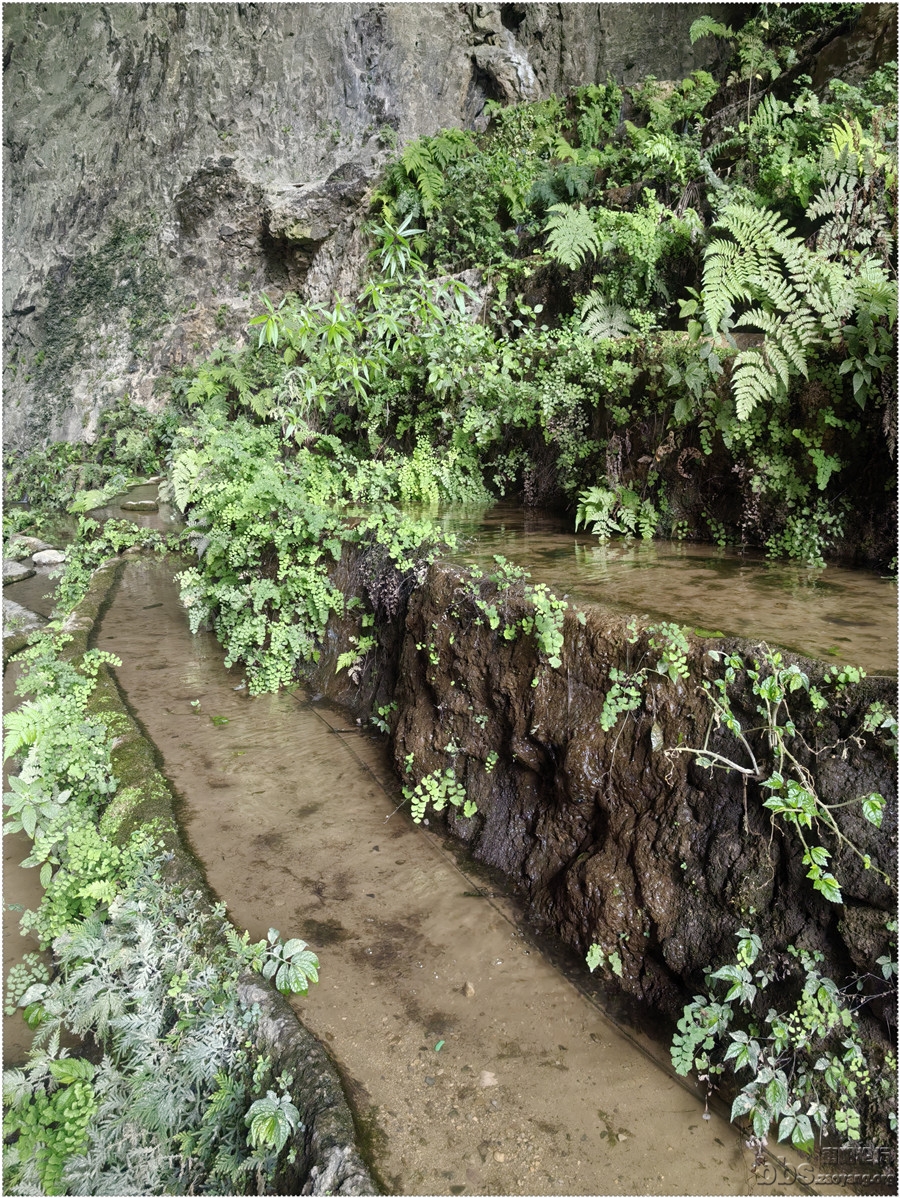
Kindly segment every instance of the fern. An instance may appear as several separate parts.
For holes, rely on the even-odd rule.
[[[592,290],[586,298],[583,305],[581,330],[583,334],[595,340],[623,338],[635,333],[635,327],[631,322],[628,310],[617,304],[611,303],[599,292]]]
[[[727,231],[732,240],[716,239],[707,248],[704,270],[703,302],[710,330],[720,330],[736,305],[751,304],[733,321],[734,327],[755,328],[763,334],[763,344],[745,349],[734,359],[732,381],[738,418],[744,421],[758,404],[785,397],[792,375],[808,376],[808,358],[813,347],[827,340],[838,340],[850,315],[864,301],[864,293],[843,266],[809,250],[781,216],[771,211],[734,203],[723,211],[718,226]]]
[[[193,501],[195,494],[195,485],[198,481],[202,465],[202,460],[195,450],[187,448],[176,457],[172,472],[172,485],[176,504],[181,511],[185,511],[189,503]]]
[[[59,708],[59,702],[55,696],[46,695],[34,700],[31,700],[6,714],[3,721],[6,731],[3,760],[7,760],[22,750],[35,744],[53,722],[53,716]]]
[[[589,214],[582,205],[555,204],[549,210],[546,229],[548,250],[555,261],[571,270],[579,268],[589,256],[599,255],[600,247],[596,230]]]
[[[690,39],[692,46],[701,38],[707,36],[715,36],[730,39],[734,37],[733,30],[717,21],[709,15],[705,14],[693,22],[690,28]]]
[[[440,167],[434,160],[429,146],[424,139],[409,143],[404,149],[401,156],[401,164],[408,177],[415,185],[421,198],[422,212],[427,218],[439,208],[439,199],[443,186],[443,175]]]
[[[258,387],[247,372],[248,359],[242,351],[216,349],[200,368],[197,375],[188,388],[185,397],[189,407],[235,396],[242,405],[249,407],[260,417],[267,415],[272,405],[272,389]]]

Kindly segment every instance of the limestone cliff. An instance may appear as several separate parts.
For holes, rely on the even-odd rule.
[[[329,296],[334,288],[352,293],[364,252],[358,229],[368,187],[394,145],[445,126],[478,126],[487,99],[530,99],[613,75],[627,82],[648,72],[669,79],[710,64],[711,39],[689,46],[689,24],[702,11],[725,11],[728,6],[679,4],[141,4],[12,4],[4,7],[4,432],[8,444],[33,445],[48,438],[89,439],[101,407],[126,392],[150,407],[164,402],[153,390],[160,375],[196,358],[223,336],[240,337],[261,289]]]

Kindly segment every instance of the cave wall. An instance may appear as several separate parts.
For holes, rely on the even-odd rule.
[[[368,189],[395,145],[446,126],[480,127],[486,99],[527,100],[613,75],[626,81],[648,72],[670,79],[715,62],[713,38],[691,47],[687,31],[699,12],[729,13],[740,6],[689,4],[22,4],[4,5],[4,434],[7,445],[30,446],[48,439],[91,439],[99,411],[124,393],[152,408],[164,404],[156,380],[205,354],[221,337],[241,338],[263,288],[276,298],[290,288],[316,299],[354,290],[365,254],[359,231]]]

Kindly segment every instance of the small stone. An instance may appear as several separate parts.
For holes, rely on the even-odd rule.
[[[617,1139],[620,1143],[627,1139],[627,1135],[620,1131],[617,1135]]]
[[[4,558],[2,566],[2,576],[4,585],[11,584],[32,577],[35,573],[35,569],[21,565],[19,562]]]
[[[488,1071],[482,1071],[479,1080],[479,1084],[482,1088],[486,1088],[498,1085],[498,1083],[495,1073]]]
[[[426,1076],[424,1080],[425,1080],[426,1085],[433,1086],[437,1083],[434,1077]]]
[[[66,561],[66,554],[59,550],[51,548],[34,553],[32,559],[35,565],[46,566],[62,564]]]
[[[465,997],[470,998],[475,997],[475,987],[470,981],[466,981],[462,991]]]
[[[505,1154],[496,1150],[493,1154],[493,1159],[499,1163],[505,1162],[506,1158]]]

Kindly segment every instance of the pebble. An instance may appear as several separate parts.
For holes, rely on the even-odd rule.
[[[494,1161],[501,1163],[505,1162],[506,1158],[505,1154],[496,1150],[493,1154]]]
[[[498,1085],[498,1083],[495,1073],[488,1071],[482,1071],[479,1079],[479,1083],[482,1088],[492,1087]]]
[[[433,1086],[437,1083],[434,1077],[425,1076],[425,1081],[426,1085]]]
[[[465,997],[470,998],[475,997],[475,987],[470,981],[466,981],[462,991]]]
[[[40,566],[61,564],[66,561],[66,554],[59,550],[53,548],[35,552],[32,557],[35,564]]]

